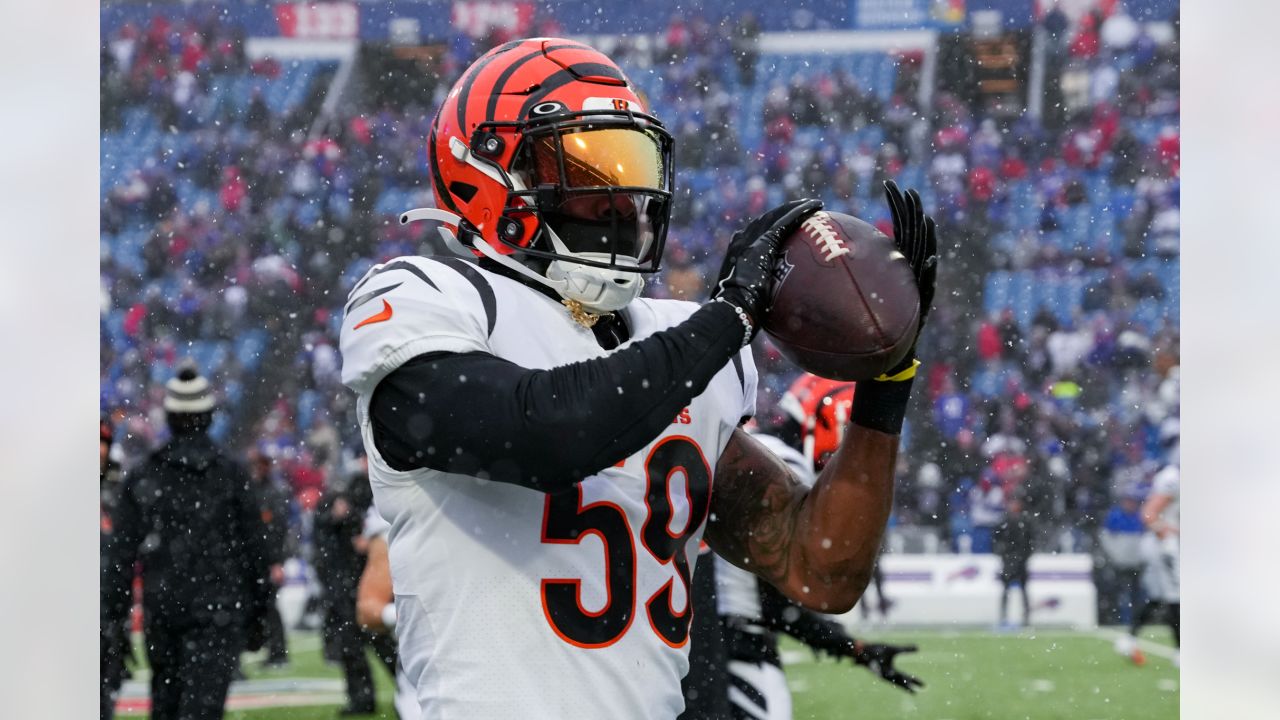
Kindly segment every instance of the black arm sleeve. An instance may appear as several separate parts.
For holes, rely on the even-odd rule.
[[[431,353],[412,359],[381,380],[373,394],[369,407],[376,447],[391,466],[399,470],[427,468],[482,477],[550,492],[570,487],[584,477],[617,463],[652,441],[740,349],[744,330],[734,310],[722,302],[707,303],[682,323],[606,356],[546,370],[531,370],[485,353]]]
[[[763,625],[772,630],[790,635],[816,650],[820,650],[838,657],[848,657],[854,654],[855,641],[840,624],[796,604],[767,582],[762,580],[758,583]]]

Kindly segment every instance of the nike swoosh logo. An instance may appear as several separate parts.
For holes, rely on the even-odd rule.
[[[393,315],[393,309],[387,300],[383,299],[383,309],[378,313],[365,319],[354,326],[353,330],[358,329],[366,325],[385,321],[391,319]]]

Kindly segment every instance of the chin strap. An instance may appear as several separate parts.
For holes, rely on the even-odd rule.
[[[535,272],[507,255],[500,252],[480,236],[475,236],[473,240],[473,247],[485,256],[510,269],[561,293],[567,288],[567,282],[562,280],[552,280]],[[435,221],[460,227],[461,217],[453,213],[435,208],[416,208],[400,214],[400,223],[405,224],[410,222],[426,220]],[[462,243],[451,229],[443,225],[437,229],[445,245],[454,253],[465,258],[475,257],[473,251]]]
[[[434,208],[417,208],[402,213],[399,217],[400,224],[407,224],[411,222],[427,220],[450,224],[460,227],[461,218],[457,214]],[[460,256],[466,257],[473,255],[449,228],[442,224],[438,229],[438,233],[449,250]]]

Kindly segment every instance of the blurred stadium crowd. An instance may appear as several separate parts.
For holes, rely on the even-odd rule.
[[[759,52],[759,27],[749,15],[724,26],[676,17],[659,36],[609,48],[676,135],[677,198],[664,269],[648,288],[651,295],[702,300],[732,232],[747,219],[787,199],[809,195],[891,230],[880,181],[920,188],[947,248],[941,291],[951,294],[922,340],[928,374],[905,435],[891,549],[988,552],[1007,499],[1018,495],[1035,517],[1044,548],[1100,553],[1097,536],[1125,499],[1139,497],[1178,441],[1179,111],[1177,35],[1148,31],[1118,9],[1070,23],[1052,13],[1044,18],[1057,122],[1039,122],[1021,113],[983,112],[942,91],[921,107],[922,53],[863,52],[781,56]],[[272,480],[288,492],[294,554],[310,555],[313,513],[327,495],[343,492],[361,474],[351,395],[339,382],[338,326],[345,292],[370,265],[403,254],[445,254],[428,228],[395,223],[399,211],[432,204],[424,146],[434,110],[372,87],[325,119],[319,110],[336,62],[246,58],[243,31],[211,12],[199,20],[131,25],[104,40],[101,58],[101,406],[116,429],[116,458],[126,469],[160,439],[163,385],[183,358],[192,357],[223,395],[212,433],[243,457],[267,459]],[[777,401],[798,373],[761,337],[756,352],[762,371],[759,421],[766,426],[778,418]],[[459,33],[447,44],[434,85],[437,104],[457,72],[503,36],[473,40]],[[557,34],[554,20],[539,19],[537,34]]]

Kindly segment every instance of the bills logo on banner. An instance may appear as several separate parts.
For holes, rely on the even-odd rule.
[[[973,580],[979,578],[980,570],[976,565],[967,565],[962,568],[951,572],[946,577],[946,582],[949,583],[961,580]]]
[[[475,38],[481,38],[496,30],[506,31],[515,36],[527,35],[532,23],[534,12],[533,2],[520,1],[486,0],[475,2],[454,2],[452,8],[452,24],[455,29],[460,30]]]
[[[302,39],[352,39],[357,37],[359,32],[359,10],[354,2],[330,2],[328,3],[283,3],[275,5],[275,14],[281,36]]]

